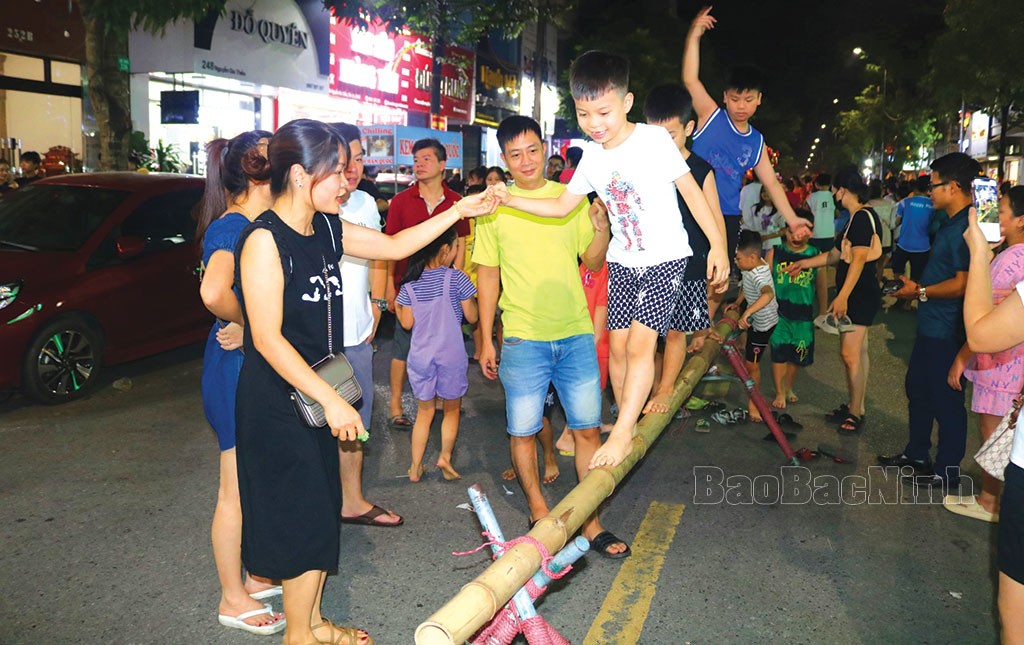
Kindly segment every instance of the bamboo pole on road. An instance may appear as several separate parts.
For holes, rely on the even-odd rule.
[[[677,380],[671,400],[669,412],[645,415],[639,424],[632,450],[616,468],[604,467],[593,470],[527,534],[544,546],[550,555],[558,552],[579,529],[582,524],[614,490],[625,476],[643,457],[719,355],[721,344],[709,338],[700,352],[693,354],[686,362]],[[541,566],[542,555],[532,543],[518,543],[510,549],[417,628],[415,638],[416,645],[452,645],[464,643],[497,613]],[[734,327],[727,322],[720,322],[714,329],[724,339]],[[729,312],[724,315],[735,321],[738,316],[736,312]]]

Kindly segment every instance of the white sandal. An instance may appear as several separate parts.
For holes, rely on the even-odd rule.
[[[278,586],[273,586],[255,593],[249,594],[254,600],[261,600],[282,594],[282,588],[279,584]]]
[[[264,605],[262,609],[245,612],[237,616],[230,616],[222,614],[218,614],[218,620],[221,625],[260,635],[267,635],[277,633],[283,630],[286,626],[286,620],[283,616],[274,622],[263,625],[252,625],[245,622],[244,619],[262,614],[268,614],[273,616],[273,611],[270,605]]]

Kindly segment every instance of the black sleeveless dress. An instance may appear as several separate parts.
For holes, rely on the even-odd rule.
[[[240,297],[245,323],[244,345],[245,357],[239,378],[236,408],[237,463],[242,516],[242,559],[249,573],[273,579],[289,579],[311,570],[336,570],[338,565],[341,500],[337,441],[328,427],[312,429],[299,420],[289,395],[292,388],[257,351],[253,344],[244,297]],[[236,284],[240,285],[240,254],[249,234],[259,228],[271,229],[280,254],[284,276],[282,334],[309,365],[319,361],[328,353],[326,295],[332,297],[333,338],[337,352],[343,344],[341,281],[337,260],[342,254],[340,222],[318,214],[314,216],[314,235],[304,237],[286,224],[270,209],[259,216],[241,235],[236,250]],[[325,289],[322,269],[326,259],[330,285]]]

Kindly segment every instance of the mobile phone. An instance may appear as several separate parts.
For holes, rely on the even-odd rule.
[[[998,242],[1002,236],[1000,232],[998,210],[999,198],[997,181],[989,178],[978,178],[973,181],[973,188],[974,204],[977,211],[979,226],[988,242]]]
[[[883,294],[888,295],[892,294],[900,290],[905,284],[902,279],[897,278],[884,281],[882,288]]]

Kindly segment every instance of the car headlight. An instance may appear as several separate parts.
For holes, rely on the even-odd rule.
[[[0,310],[12,304],[16,299],[23,285],[23,280],[16,280],[14,281],[0,284]]]

